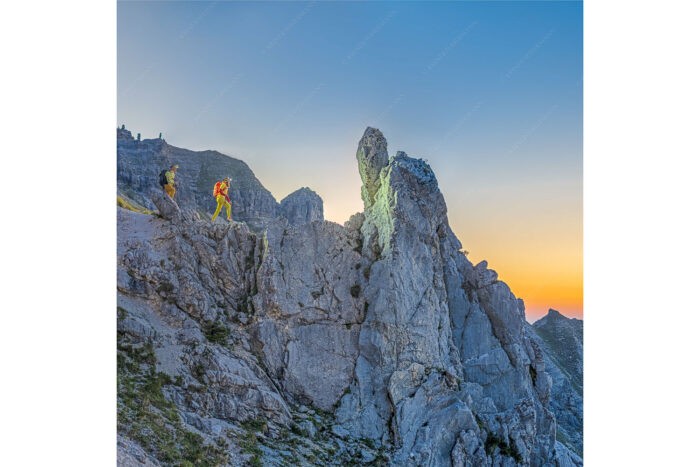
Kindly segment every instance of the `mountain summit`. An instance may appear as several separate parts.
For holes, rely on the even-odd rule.
[[[236,222],[228,224],[201,220],[199,197],[210,195],[210,187],[200,195],[196,184],[211,174],[211,161],[227,157],[211,151],[194,153],[151,140],[120,139],[120,191],[152,196],[162,217],[118,209],[118,269],[119,454],[122,464],[284,465],[509,466],[582,466],[582,459],[557,437],[557,421],[550,405],[553,388],[542,337],[525,320],[524,305],[484,262],[472,265],[449,225],[445,201],[429,163],[400,152],[389,158],[386,140],[378,129],[368,128],[359,142],[356,157],[363,184],[364,211],[353,215],[343,226],[323,219],[316,195],[303,189],[278,207],[244,163],[229,158],[248,184]],[[189,192],[178,206],[157,190],[155,168],[176,161]],[[149,167],[149,178],[137,178],[133,172],[137,166]],[[137,180],[138,188],[132,188],[128,180]]]

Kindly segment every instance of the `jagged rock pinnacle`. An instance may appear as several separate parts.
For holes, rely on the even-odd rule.
[[[359,142],[356,155],[360,174],[363,183],[361,195],[366,208],[373,204],[375,195],[378,190],[380,185],[379,176],[382,169],[388,164],[388,159],[387,142],[380,130],[368,126]]]

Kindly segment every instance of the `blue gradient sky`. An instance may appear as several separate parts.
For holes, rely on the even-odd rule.
[[[366,125],[380,128],[388,139],[390,155],[398,149],[431,162],[448,204],[450,222],[473,262],[485,259],[526,303],[528,319],[536,319],[552,306],[568,315],[582,317],[582,2],[260,2],[118,2],[118,122],[147,139],[162,131],[169,144],[196,150],[215,149],[246,161],[266,187],[279,199],[300,186],[309,186],[323,197],[327,218],[341,223],[362,207],[354,152]]]

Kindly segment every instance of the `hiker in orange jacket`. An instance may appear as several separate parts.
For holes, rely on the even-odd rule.
[[[230,199],[228,195],[228,191],[230,186],[231,177],[226,177],[223,181],[217,182],[214,188],[213,194],[217,201],[217,207],[214,214],[213,213],[212,222],[215,221],[220,212],[222,207],[225,206],[227,214],[227,220],[232,222],[231,213],[231,208]]]

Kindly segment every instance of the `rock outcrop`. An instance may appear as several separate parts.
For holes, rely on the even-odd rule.
[[[446,204],[429,164],[400,152],[390,159],[380,130],[367,128],[357,152],[365,211],[352,216],[344,226],[322,220],[322,206],[306,188],[290,195],[279,207],[285,215],[267,219],[259,231],[242,222],[212,224],[182,204],[176,211],[167,197],[152,197],[163,219],[119,208],[118,257],[120,448],[124,457],[144,456],[129,443],[138,442],[154,463],[181,456],[191,462],[196,452],[201,462],[274,465],[363,464],[407,466],[480,465],[581,465],[580,458],[556,438],[556,419],[550,408],[552,383],[541,338],[526,324],[523,304],[484,262],[473,265],[461,251],[461,244],[449,227]],[[164,426],[175,439],[195,439],[196,448],[170,452],[160,442]],[[144,397],[153,402],[146,409],[141,402]]]
[[[266,250],[257,278],[257,293],[253,300],[256,310],[260,310],[258,321],[254,325],[254,341],[259,347],[265,365],[284,389],[296,400],[330,412],[350,382],[358,352],[357,337],[364,312],[362,299],[354,295],[355,285],[360,282],[360,270],[355,267],[360,261],[360,255],[353,249],[356,240],[341,225],[319,221],[296,226],[278,226],[268,229],[263,239]]]
[[[165,219],[172,221],[182,220],[182,212],[177,203],[162,191],[157,191],[152,194],[151,200],[158,210],[159,214]]]

